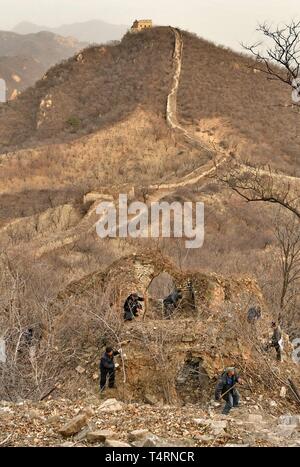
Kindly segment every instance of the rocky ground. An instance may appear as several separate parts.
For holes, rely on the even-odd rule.
[[[184,446],[189,447],[212,446],[300,446],[300,415],[276,415],[276,402],[268,401],[270,409],[267,413],[261,405],[253,400],[246,400],[227,417],[220,414],[220,404],[210,402],[205,409],[192,405],[183,407],[142,405],[134,403],[125,404],[112,398],[100,401],[94,398],[73,402],[64,399],[39,402],[22,402],[18,403],[0,402],[0,445],[5,446],[98,446],[123,447],[138,446],[155,447]]]

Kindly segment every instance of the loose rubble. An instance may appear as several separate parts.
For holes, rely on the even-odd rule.
[[[15,404],[8,402],[0,402],[0,419],[1,427],[0,444],[10,435],[4,445],[8,446],[51,446],[72,447],[76,446],[143,447],[181,447],[220,446],[228,447],[265,446],[300,446],[300,414],[283,414],[275,417],[261,408],[259,414],[255,408],[255,402],[248,401],[237,409],[233,409],[228,417],[221,415],[219,407],[210,407],[206,414],[201,406],[187,405],[182,407],[170,406],[154,406],[135,403],[126,404],[115,399],[99,400],[96,396],[86,400],[74,402],[64,399],[39,402],[24,402]],[[115,411],[106,411],[107,407],[115,407]]]

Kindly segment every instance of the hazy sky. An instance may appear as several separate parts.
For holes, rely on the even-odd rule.
[[[0,0],[0,29],[12,29],[19,21],[28,21],[48,26],[57,26],[63,23],[79,22],[94,19],[98,19],[117,24],[131,24],[135,18],[152,18],[156,24],[162,24],[178,26],[194,32],[203,37],[237,49],[240,42],[249,42],[255,38],[255,28],[259,22],[278,23],[287,22],[294,18],[300,18],[300,0]]]

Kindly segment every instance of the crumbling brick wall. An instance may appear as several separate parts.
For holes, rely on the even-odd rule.
[[[133,32],[137,32],[146,29],[152,28],[153,26],[152,20],[135,20],[132,26],[131,31]]]

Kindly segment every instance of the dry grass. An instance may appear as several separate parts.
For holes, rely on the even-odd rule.
[[[32,145],[35,141],[60,140],[88,133],[125,118],[139,105],[143,106],[161,114],[165,113],[165,103],[172,77],[172,48],[174,39],[172,31],[167,28],[157,28],[143,32],[138,36],[127,34],[119,45],[86,48],[79,59],[75,57],[49,70],[46,79],[39,81],[34,88],[28,89],[14,102],[5,107],[0,118],[0,139],[2,144],[0,148],[5,151],[7,147],[24,143]],[[41,115],[40,104],[45,97],[52,100],[52,106],[46,110],[46,115]]]
[[[183,147],[173,138],[162,117],[139,110],[133,114],[125,121],[93,134],[69,143],[43,146],[35,149],[20,151],[3,159],[0,176],[0,191],[7,194],[1,197],[0,217],[11,218],[34,214],[50,207],[69,202],[81,202],[84,193],[94,190],[109,192],[123,186],[146,186],[160,182],[173,180],[190,172],[200,164],[207,161],[208,155],[204,153],[200,155],[197,151]]]
[[[264,73],[254,73],[250,66],[254,64],[248,57],[241,55],[198,38],[194,35],[183,33],[184,46],[182,75],[178,97],[179,104],[178,108],[181,121],[206,134],[212,136],[224,146],[232,148],[236,154],[252,164],[268,164],[289,174],[299,174],[300,124],[299,114],[295,114],[291,108],[291,90],[288,86],[284,87],[281,83],[269,81]]]
[[[173,33],[167,28],[157,28],[134,36],[128,35],[118,46],[92,47],[84,52],[82,61],[72,59],[50,70],[46,79],[27,91],[15,102],[3,107],[0,119],[0,137],[3,152],[15,144],[19,148],[0,158],[0,214],[3,224],[16,217],[25,217],[68,202],[80,205],[84,193],[93,190],[104,192],[126,192],[134,185],[142,194],[149,184],[176,180],[207,161],[212,156],[190,148],[168,130],[165,121],[166,98],[172,81],[172,55],[174,43]],[[235,153],[252,164],[267,162],[287,173],[298,172],[297,158],[299,147],[295,134],[296,117],[289,108],[279,108],[276,104],[289,102],[290,94],[278,85],[269,83],[262,74],[255,74],[247,67],[248,59],[184,33],[183,71],[179,92],[179,119],[204,138],[212,138],[222,146],[231,148]],[[270,207],[248,205],[212,180],[208,180],[198,187],[181,189],[171,195],[187,200],[204,201],[206,206],[206,234],[204,248],[187,253],[178,240],[163,241],[159,246],[183,268],[222,272],[227,275],[245,273],[257,277],[274,311],[278,302],[277,292],[280,281],[275,253],[272,226],[273,213]],[[73,245],[56,250],[44,257],[44,262],[54,267],[63,283],[103,267],[128,250],[138,250],[146,245],[153,246],[153,241],[123,240],[115,249],[115,244],[100,241],[93,232]],[[41,117],[39,106],[42,98],[50,94],[53,102],[40,127],[36,129],[37,120]],[[19,250],[32,245],[20,242],[16,246]]]

